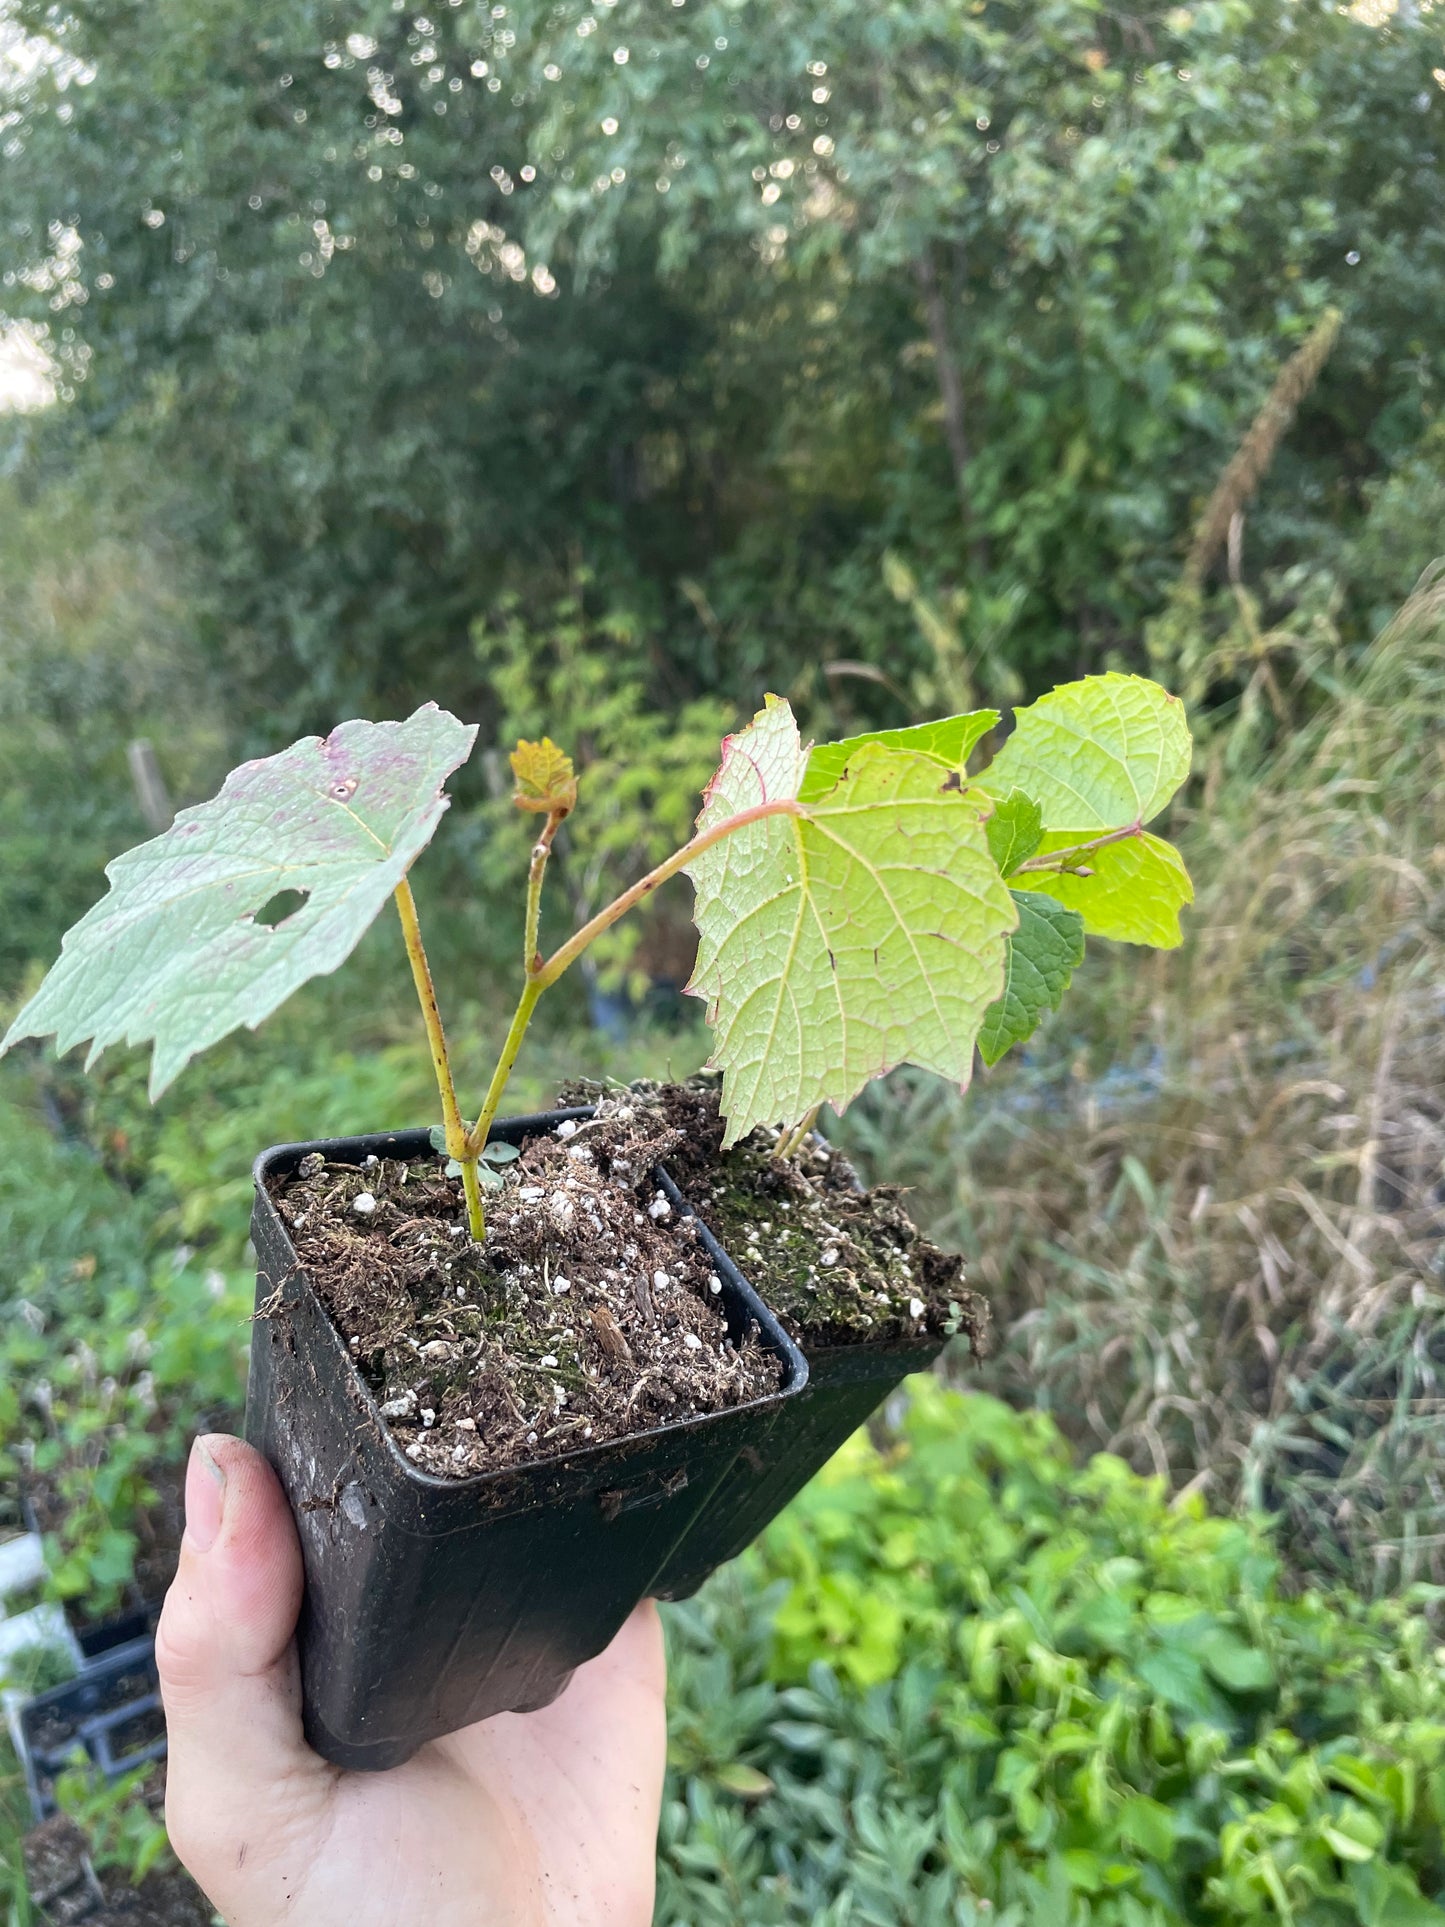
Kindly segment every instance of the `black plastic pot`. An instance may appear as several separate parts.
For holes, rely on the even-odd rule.
[[[690,1597],[719,1566],[742,1552],[909,1374],[926,1369],[942,1351],[942,1341],[926,1340],[874,1345],[852,1344],[806,1349],[809,1375],[806,1387],[772,1414],[766,1438],[746,1444],[733,1460],[702,1513],[671,1552],[653,1585],[657,1597],[674,1600]],[[703,1229],[710,1250],[717,1251],[716,1241]]]
[[[717,1487],[740,1456],[765,1457],[774,1417],[799,1397],[809,1376],[803,1356],[726,1255],[714,1250],[729,1327],[737,1337],[752,1323],[784,1365],[784,1386],[764,1400],[540,1462],[452,1482],[419,1471],[398,1449],[340,1337],[306,1277],[265,1183],[316,1150],[333,1162],[360,1164],[370,1155],[408,1159],[429,1154],[428,1133],[418,1131],[276,1147],[257,1159],[253,1239],[258,1257],[258,1292],[245,1434],[276,1469],[296,1516],[307,1580],[298,1639],[306,1735],[323,1757],[345,1767],[382,1770],[405,1760],[425,1741],[502,1711],[530,1711],[553,1701],[578,1665],[604,1649],[639,1600],[655,1593],[673,1551],[696,1527]],[[514,1143],[589,1110],[506,1119],[491,1135]]]

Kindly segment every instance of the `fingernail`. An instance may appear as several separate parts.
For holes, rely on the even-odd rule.
[[[225,1473],[199,1436],[193,1443],[187,1469],[185,1499],[185,1536],[197,1551],[206,1552],[212,1547],[221,1527],[226,1486]]]

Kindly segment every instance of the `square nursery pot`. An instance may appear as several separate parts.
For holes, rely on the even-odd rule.
[[[431,1154],[427,1131],[412,1131],[275,1147],[258,1158],[252,1235],[259,1262],[245,1435],[275,1467],[296,1518],[307,1581],[298,1632],[306,1737],[325,1758],[343,1767],[381,1770],[402,1762],[427,1740],[503,1711],[531,1711],[555,1700],[577,1666],[604,1650],[639,1600],[657,1592],[677,1548],[695,1532],[709,1562],[725,1557],[700,1526],[714,1493],[741,1459],[767,1463],[776,1416],[798,1400],[809,1375],[803,1356],[733,1264],[714,1250],[729,1329],[739,1337],[751,1322],[785,1367],[781,1390],[745,1405],[533,1463],[450,1481],[419,1471],[399,1450],[342,1340],[304,1272],[265,1183],[318,1151],[331,1162],[361,1164],[369,1154],[406,1160]],[[504,1120],[492,1137],[515,1142],[591,1112],[583,1109]]]
[[[804,1389],[771,1412],[765,1436],[745,1442],[695,1521],[670,1553],[653,1586],[656,1597],[678,1601],[693,1595],[716,1568],[742,1552],[909,1374],[926,1369],[944,1349],[942,1339],[923,1339],[872,1345],[860,1343],[807,1348],[808,1379]],[[715,1260],[723,1256],[714,1238],[701,1224],[698,1228]]]

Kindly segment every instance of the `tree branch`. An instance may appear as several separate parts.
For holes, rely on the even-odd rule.
[[[938,280],[931,249],[926,248],[914,264],[934,359],[943,411],[944,428],[970,559],[980,571],[990,566],[987,540],[977,530],[967,473],[972,458],[967,426],[965,401],[957,361],[953,349],[946,305]]]

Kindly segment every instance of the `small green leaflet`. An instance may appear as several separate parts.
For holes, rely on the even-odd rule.
[[[987,1010],[977,1041],[985,1063],[992,1067],[1013,1044],[1031,1036],[1045,1012],[1057,1009],[1075,968],[1082,962],[1085,948],[1084,925],[1078,914],[1033,891],[1012,891],[1019,916],[1018,926],[1008,940],[1004,993]]]
[[[488,1142],[481,1151],[477,1168],[479,1177],[488,1190],[500,1190],[504,1182],[498,1169],[516,1160],[520,1155],[519,1148],[511,1144],[498,1140]],[[454,1160],[450,1160],[447,1167],[448,1175],[461,1175],[461,1164]]]
[[[1014,789],[998,801],[987,825],[987,836],[990,850],[1002,876],[1008,877],[1039,848],[1042,836],[1042,815],[1039,805],[1022,790]]]
[[[1038,801],[1048,830],[1106,831],[1153,820],[1188,776],[1193,747],[1182,702],[1148,679],[1112,672],[1060,686],[1032,705],[1015,711],[1017,725],[982,779],[993,794],[1001,796],[1016,786]]]
[[[477,1175],[485,1187],[496,1191],[502,1188],[503,1180],[495,1168],[516,1160],[520,1154],[516,1146],[501,1140],[491,1140],[480,1151]],[[440,1156],[448,1155],[445,1126],[433,1125],[428,1134],[432,1149]],[[444,1174],[451,1179],[462,1175],[462,1165],[458,1160],[448,1157]]]
[[[725,1145],[732,1145],[759,1123],[796,1123],[821,1101],[842,1109],[870,1079],[906,1060],[967,1085],[979,1025],[1002,985],[1005,942],[1018,913],[987,848],[984,799],[932,757],[870,741],[849,754],[846,776],[822,795],[799,805],[807,761],[789,705],[773,698],[748,728],[728,738],[698,821],[703,830],[762,804],[779,809],[723,837],[691,862],[700,945],[690,992],[704,998],[717,1034],[713,1056],[724,1072]]]
[[[817,745],[809,752],[807,769],[799,791],[799,800],[809,802],[825,794],[843,775],[852,757],[865,745],[871,743],[928,756],[947,769],[962,773],[970,752],[1000,719],[997,710],[981,710],[919,725],[864,734],[837,743]]]
[[[1034,851],[1015,860],[1031,867],[1011,871],[1018,881],[1078,912],[1089,934],[1168,948],[1180,943],[1179,910],[1192,900],[1192,886],[1177,851],[1141,827],[1165,806],[1189,772],[1192,746],[1182,704],[1148,679],[1111,672],[1059,687],[1033,705],[1016,711],[1016,729],[981,780],[1001,800],[996,814],[1002,818],[1020,788],[1038,804],[1044,832]],[[1045,856],[1062,851],[1077,852],[1073,871],[1034,868]],[[1117,841],[1088,846],[1111,832],[1125,832]],[[1005,830],[999,827],[991,840],[1001,849]]]
[[[1167,1806],[1145,1795],[1135,1794],[1122,1802],[1115,1821],[1122,1844],[1161,1864],[1167,1864],[1172,1855],[1175,1837],[1175,1823],[1173,1814]]]
[[[323,740],[313,736],[232,772],[217,798],[180,813],[170,830],[109,864],[110,891],[66,936],[59,959],[0,1045],[54,1032],[60,1052],[90,1039],[89,1065],[110,1043],[154,1041],[149,1094],[157,1098],[192,1057],[241,1026],[255,1028],[309,978],[333,971],[345,960],[433,834],[447,806],[441,786],[470,753],[477,730],[429,703],[403,722],[346,721]],[[302,905],[271,928],[255,918],[275,897],[302,892]]]
[[[1022,874],[1030,890],[1044,893],[1079,913],[1088,934],[1169,949],[1181,943],[1180,910],[1193,901],[1193,887],[1179,853],[1173,846],[1145,831],[1091,850],[1077,861],[1092,874],[1086,877],[1069,872],[1027,871]],[[1042,840],[1038,855],[1075,845],[1077,833],[1051,831]]]

